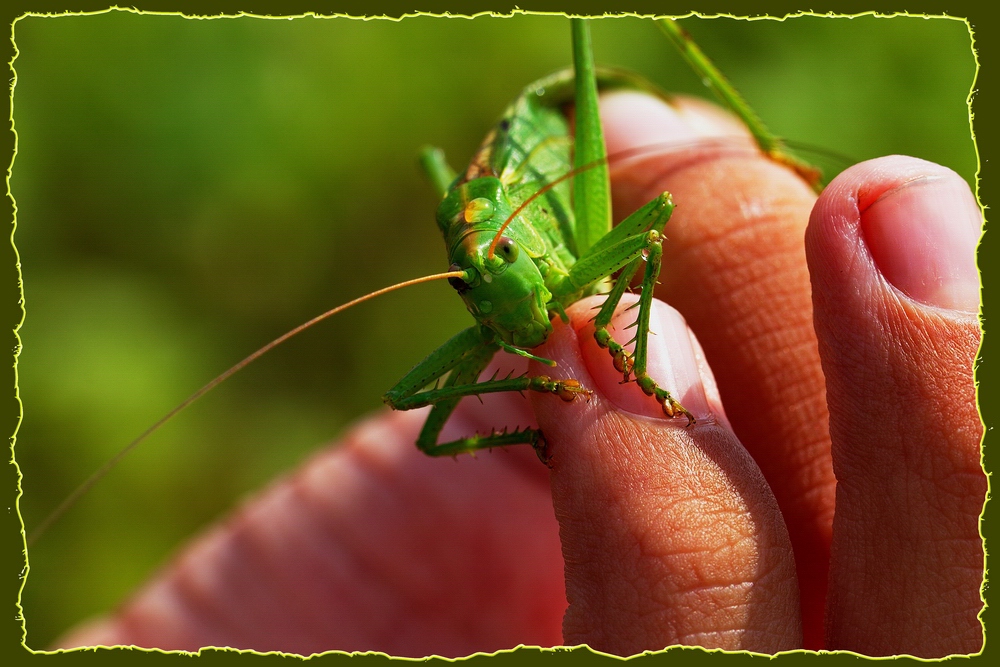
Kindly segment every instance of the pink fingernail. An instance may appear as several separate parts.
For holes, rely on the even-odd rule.
[[[980,211],[967,185],[957,175],[921,176],[903,183],[884,193],[861,213],[861,225],[863,237],[881,273],[894,286],[912,299],[928,305],[973,313],[979,310],[980,277],[975,262],[975,254],[981,231],[982,220]]]
[[[686,323],[681,315],[674,309],[654,299],[651,312],[647,371],[659,387],[666,390],[699,420],[708,419],[711,414]],[[600,391],[622,410],[653,417],[666,418],[657,400],[643,393],[634,381],[622,385],[623,375],[614,369],[610,352],[595,345],[583,345],[584,356],[588,369]],[[614,340],[624,343],[635,337],[636,327],[627,328],[634,323],[638,314],[638,307],[627,311],[624,306],[619,308],[609,328]],[[626,349],[634,353],[634,344],[628,344]]]

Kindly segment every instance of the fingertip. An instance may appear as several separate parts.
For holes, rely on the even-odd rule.
[[[594,319],[605,297],[594,296],[573,304],[567,311],[571,321],[566,325],[559,321],[540,354],[558,361],[556,369],[550,370],[535,363],[532,374],[547,374],[560,379],[574,379],[593,392],[593,408],[599,402],[605,410],[666,421],[679,428],[688,426],[690,421],[685,414],[670,416],[656,399],[640,390],[633,372],[628,382],[624,382],[624,374],[615,368],[613,354],[596,343]],[[660,389],[666,390],[699,424],[720,422],[729,429],[715,380],[700,345],[679,311],[654,298],[651,308],[648,341],[647,372]],[[608,329],[613,340],[623,342],[628,355],[634,355],[637,317],[637,296],[626,293]],[[551,396],[535,400],[535,412],[559,423],[558,430],[576,429],[586,422],[578,416],[566,419],[567,408],[584,409],[590,402],[583,399],[574,401],[575,406],[568,406]]]
[[[707,365],[699,365],[692,342],[693,337],[682,315],[664,302],[654,299],[651,306],[647,344],[647,372],[660,388],[665,390],[700,422],[713,418],[706,393],[702,373],[712,374]],[[574,320],[588,372],[594,378],[597,388],[616,408],[627,412],[658,419],[670,418],[654,398],[644,393],[635,380],[634,371],[630,376],[630,381],[625,382],[623,373],[615,369],[612,356],[608,349],[600,347],[594,338],[595,327],[590,319],[579,318]],[[625,295],[608,328],[613,340],[625,342],[625,350],[634,357],[636,350],[635,340],[638,335],[638,295]],[[582,302],[581,307],[586,309],[602,304],[601,296]],[[686,415],[676,419],[687,423]]]
[[[858,164],[839,175],[822,194],[814,207],[805,239],[815,287],[838,298],[854,293],[875,299],[899,296],[916,304],[966,313],[978,312],[980,281],[974,255],[981,232],[982,213],[966,183],[954,171],[936,164],[905,156],[890,156]]]
[[[601,96],[600,109],[607,147],[610,154],[636,147],[659,143],[681,145],[698,141],[723,137],[744,138],[749,136],[744,126],[734,117],[719,107],[704,100],[685,96],[672,96],[668,99],[632,90],[617,90]]]
[[[856,165],[836,178],[818,200],[805,237],[813,289],[815,323],[826,383],[833,461],[838,484],[827,607],[827,647],[877,655],[910,654],[926,658],[977,651],[983,641],[979,624],[982,547],[978,524],[987,485],[980,458],[981,421],[977,412],[973,368],[979,341],[979,280],[975,268],[975,249],[983,220],[967,185],[952,170],[915,158],[892,156]]]
[[[667,420],[654,399],[621,382],[622,376],[613,369],[611,355],[594,341],[592,319],[602,297],[592,297],[569,308],[570,324],[558,323],[540,354],[557,360],[559,378],[573,377],[595,392],[591,400],[567,404],[553,396],[532,394],[531,399],[552,455],[552,495],[565,557],[568,608],[564,624],[564,639],[569,643],[585,643],[600,650],[624,656],[677,643],[772,652],[801,645],[795,572],[787,534],[779,510],[761,474],[726,424],[709,418],[689,429],[685,418]],[[667,376],[694,375],[706,411],[719,403],[716,389],[700,379],[708,367],[682,319],[660,304],[651,323],[653,343],[650,370],[658,381]],[[685,369],[669,370],[679,347]],[[636,310],[619,312],[619,324],[633,321]],[[691,406],[696,405],[690,390],[682,395]]]

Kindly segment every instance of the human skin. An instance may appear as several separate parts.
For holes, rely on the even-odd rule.
[[[667,230],[658,297],[678,310],[656,303],[652,321],[650,372],[697,416],[698,425],[664,418],[656,403],[622,380],[590,334],[594,300],[577,303],[537,354],[558,361],[555,370],[532,365],[529,372],[578,378],[594,395],[568,404],[551,395],[493,396],[463,401],[441,438],[449,439],[503,425],[540,425],[547,439],[550,469],[526,446],[449,459],[426,458],[412,446],[421,423],[419,412],[375,415],[188,547],[162,573],[114,613],[64,636],[59,645],[126,644],[193,650],[210,644],[307,654],[328,650],[376,650],[402,656],[458,655],[529,645],[582,644],[620,656],[680,644],[771,652],[802,647],[935,657],[981,650],[983,555],[978,522],[986,492],[972,370],[979,341],[978,278],[973,258],[982,216],[964,181],[942,166],[896,156],[855,166],[836,179],[818,199],[792,170],[736,146],[739,125],[703,103],[679,100],[672,107],[634,94],[620,94],[601,101],[609,152],[663,141],[689,147],[612,165],[615,210],[632,211],[666,189],[678,204]],[[631,311],[616,316],[618,340],[628,340]]]

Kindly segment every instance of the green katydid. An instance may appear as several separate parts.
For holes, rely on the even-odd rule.
[[[417,234],[420,233],[416,230],[414,230],[413,234]],[[29,285],[30,283],[30,278],[31,276],[29,274]],[[30,401],[30,396],[29,399]],[[523,79],[522,80],[523,82]],[[495,109],[494,110],[495,112]]]
[[[646,351],[653,288],[660,269],[662,233],[674,205],[666,192],[612,229],[609,180],[598,108],[598,89],[587,21],[573,18],[574,79],[563,73],[533,84],[512,103],[462,176],[455,177],[439,152],[430,152],[425,161],[443,199],[436,217],[450,252],[451,269],[463,275],[449,279],[478,323],[454,337],[419,364],[385,396],[385,401],[396,410],[434,405],[416,445],[430,455],[449,455],[509,444],[530,443],[545,461],[540,431],[528,429],[437,443],[438,435],[461,396],[504,391],[553,392],[569,402],[589,392],[575,380],[554,380],[545,375],[476,382],[498,350],[537,359],[527,351],[544,343],[552,329],[549,319],[564,315],[564,309],[584,296],[604,290],[608,295],[594,322],[596,342],[607,349],[626,382],[633,377],[646,394],[656,398],[669,418],[683,414],[691,424],[695,418],[647,374]],[[608,327],[627,286],[643,264],[644,270],[633,357],[609,334]],[[568,122],[557,108],[569,98],[568,91],[575,91],[575,126],[571,171]],[[603,85],[625,85],[626,77],[610,75],[602,78]],[[450,372],[444,387],[419,391]],[[561,176],[574,171],[572,197]],[[703,75],[716,74],[703,58]],[[612,287],[606,282],[618,273]]]
[[[260,356],[318,322],[362,302],[407,285],[447,278],[479,323],[459,333],[415,367],[383,397],[392,408],[405,410],[434,405],[416,446],[432,456],[450,455],[512,444],[532,444],[545,462],[541,434],[534,428],[437,444],[436,438],[461,397],[507,391],[551,392],[570,402],[591,392],[574,379],[554,380],[545,375],[476,382],[498,350],[553,364],[528,351],[544,343],[551,329],[550,318],[565,315],[564,309],[584,296],[604,292],[608,295],[595,320],[595,339],[608,350],[616,369],[659,403],[667,417],[684,416],[690,426],[695,418],[646,372],[646,351],[653,286],[660,271],[662,234],[674,205],[668,192],[659,196],[612,229],[608,167],[598,108],[598,88],[636,87],[654,91],[654,87],[632,73],[595,71],[588,21],[572,19],[574,71],[555,74],[531,85],[512,103],[462,176],[457,178],[439,151],[427,150],[421,159],[443,200],[436,216],[450,253],[450,271],[386,287],[327,311],[269,343],[210,381],[138,436],[69,495],[29,536],[29,545],[128,453],[173,417]],[[720,73],[672,19],[660,19],[659,26],[739,117],[746,121],[759,146],[770,155],[812,173],[784,153],[779,139],[771,135]],[[644,265],[634,355],[612,338],[607,329],[626,288]],[[574,101],[576,126],[571,152],[569,122],[559,107]],[[422,391],[447,375],[443,386]]]
[[[575,379],[554,380],[545,375],[476,382],[496,352],[502,350],[555,365],[528,352],[546,341],[554,317],[566,318],[565,308],[585,296],[601,292],[608,294],[594,320],[596,342],[607,350],[624,382],[635,381],[644,393],[659,402],[666,417],[685,417],[690,426],[695,418],[647,373],[647,348],[652,294],[661,266],[663,231],[674,205],[667,191],[612,228],[608,166],[598,108],[598,88],[652,87],[629,73],[595,72],[588,21],[572,19],[574,69],[531,84],[508,108],[462,176],[456,176],[439,151],[427,151],[424,164],[443,199],[436,218],[450,253],[451,269],[463,275],[449,279],[477,322],[432,353],[385,395],[385,402],[397,410],[434,405],[416,445],[429,455],[453,455],[497,446],[528,443],[547,461],[542,434],[534,429],[471,436],[447,443],[437,443],[438,435],[461,396],[508,391],[550,392],[569,402],[590,392]],[[788,162],[818,183],[818,175],[786,155],[780,140],[770,133],[734,89],[672,19],[657,22],[699,74],[747,125],[761,149],[776,159]],[[643,266],[633,355],[607,330],[625,291]],[[574,150],[570,151],[568,121],[559,109],[572,97],[575,111]],[[420,391],[448,374],[443,387]],[[572,194],[565,180],[572,175]]]

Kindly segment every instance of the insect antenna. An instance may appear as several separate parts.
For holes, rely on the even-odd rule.
[[[560,184],[582,173],[602,165],[667,150],[677,150],[685,147],[710,148],[731,148],[740,152],[755,150],[750,143],[732,142],[743,137],[733,137],[708,138],[689,142],[658,142],[624,149],[607,155],[601,158],[572,169],[540,188],[523,201],[508,217],[497,231],[489,247],[488,258],[493,260],[497,244],[510,223],[526,208],[534,201]]]
[[[633,147],[612,153],[602,158],[572,169],[544,186],[530,196],[511,213],[498,230],[489,247],[488,258],[492,259],[500,239],[512,220],[538,198],[551,190],[555,187],[579,174],[602,165],[667,150],[676,151],[684,148],[719,149],[729,148],[741,152],[752,149],[750,145],[732,141],[743,137],[704,138],[690,142],[658,142],[646,145]],[[781,148],[786,148],[796,152],[824,158],[837,173],[858,160],[839,152],[800,142],[776,138]],[[830,178],[825,176],[821,177],[818,170],[795,157],[784,153],[769,153],[761,148],[770,157],[794,170],[815,188],[828,182]]]
[[[91,488],[114,468],[125,456],[179,413],[235,374],[268,352],[301,332],[330,317],[361,303],[402,288],[433,281],[452,278],[463,278],[465,271],[449,271],[408,280],[376,290],[331,309],[294,328],[258,349],[210,381],[172,409],[156,422],[124,447],[87,478],[54,509],[45,518],[27,537],[26,544],[29,548],[67,511],[75,505]]]

